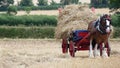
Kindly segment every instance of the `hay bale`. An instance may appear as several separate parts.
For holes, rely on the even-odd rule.
[[[58,22],[57,26],[55,30],[55,38],[59,39],[68,37],[68,35],[71,31],[79,29],[83,30],[81,29],[87,29],[88,25],[89,22],[94,20],[98,17],[93,13],[92,13],[90,9],[89,10],[88,6],[78,5],[69,5],[65,7],[59,15],[58,18]]]

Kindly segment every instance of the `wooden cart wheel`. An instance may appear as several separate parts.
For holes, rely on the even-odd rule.
[[[62,53],[68,53],[68,44],[66,39],[62,39]]]
[[[70,55],[73,57],[75,57],[75,50],[73,41],[70,41],[69,48]]]

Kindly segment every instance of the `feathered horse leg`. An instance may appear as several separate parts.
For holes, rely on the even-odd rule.
[[[95,57],[93,55],[93,49],[92,44],[92,40],[90,40],[89,52],[89,57],[91,58]]]
[[[99,49],[96,48],[98,48],[98,44],[96,44],[94,50],[94,56],[96,57],[101,55],[99,55],[100,53]]]
[[[106,58],[108,57],[107,51],[107,48],[105,48],[105,43],[103,43],[103,47],[102,56],[103,58],[107,57]]]

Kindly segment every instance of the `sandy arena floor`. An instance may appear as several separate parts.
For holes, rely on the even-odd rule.
[[[117,40],[110,41],[111,49],[112,47],[111,57],[107,58],[97,57],[99,58],[88,58],[88,51],[82,51],[76,52],[76,57],[72,58],[69,54],[62,54],[61,49],[61,41],[59,40],[54,40],[36,39],[2,39],[4,40],[0,40],[0,68],[120,68],[120,40],[115,41]]]

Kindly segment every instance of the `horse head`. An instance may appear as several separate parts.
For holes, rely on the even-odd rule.
[[[111,20],[110,15],[104,14],[104,15],[100,17],[99,23],[97,29],[98,30],[103,34],[106,34],[111,32]]]

